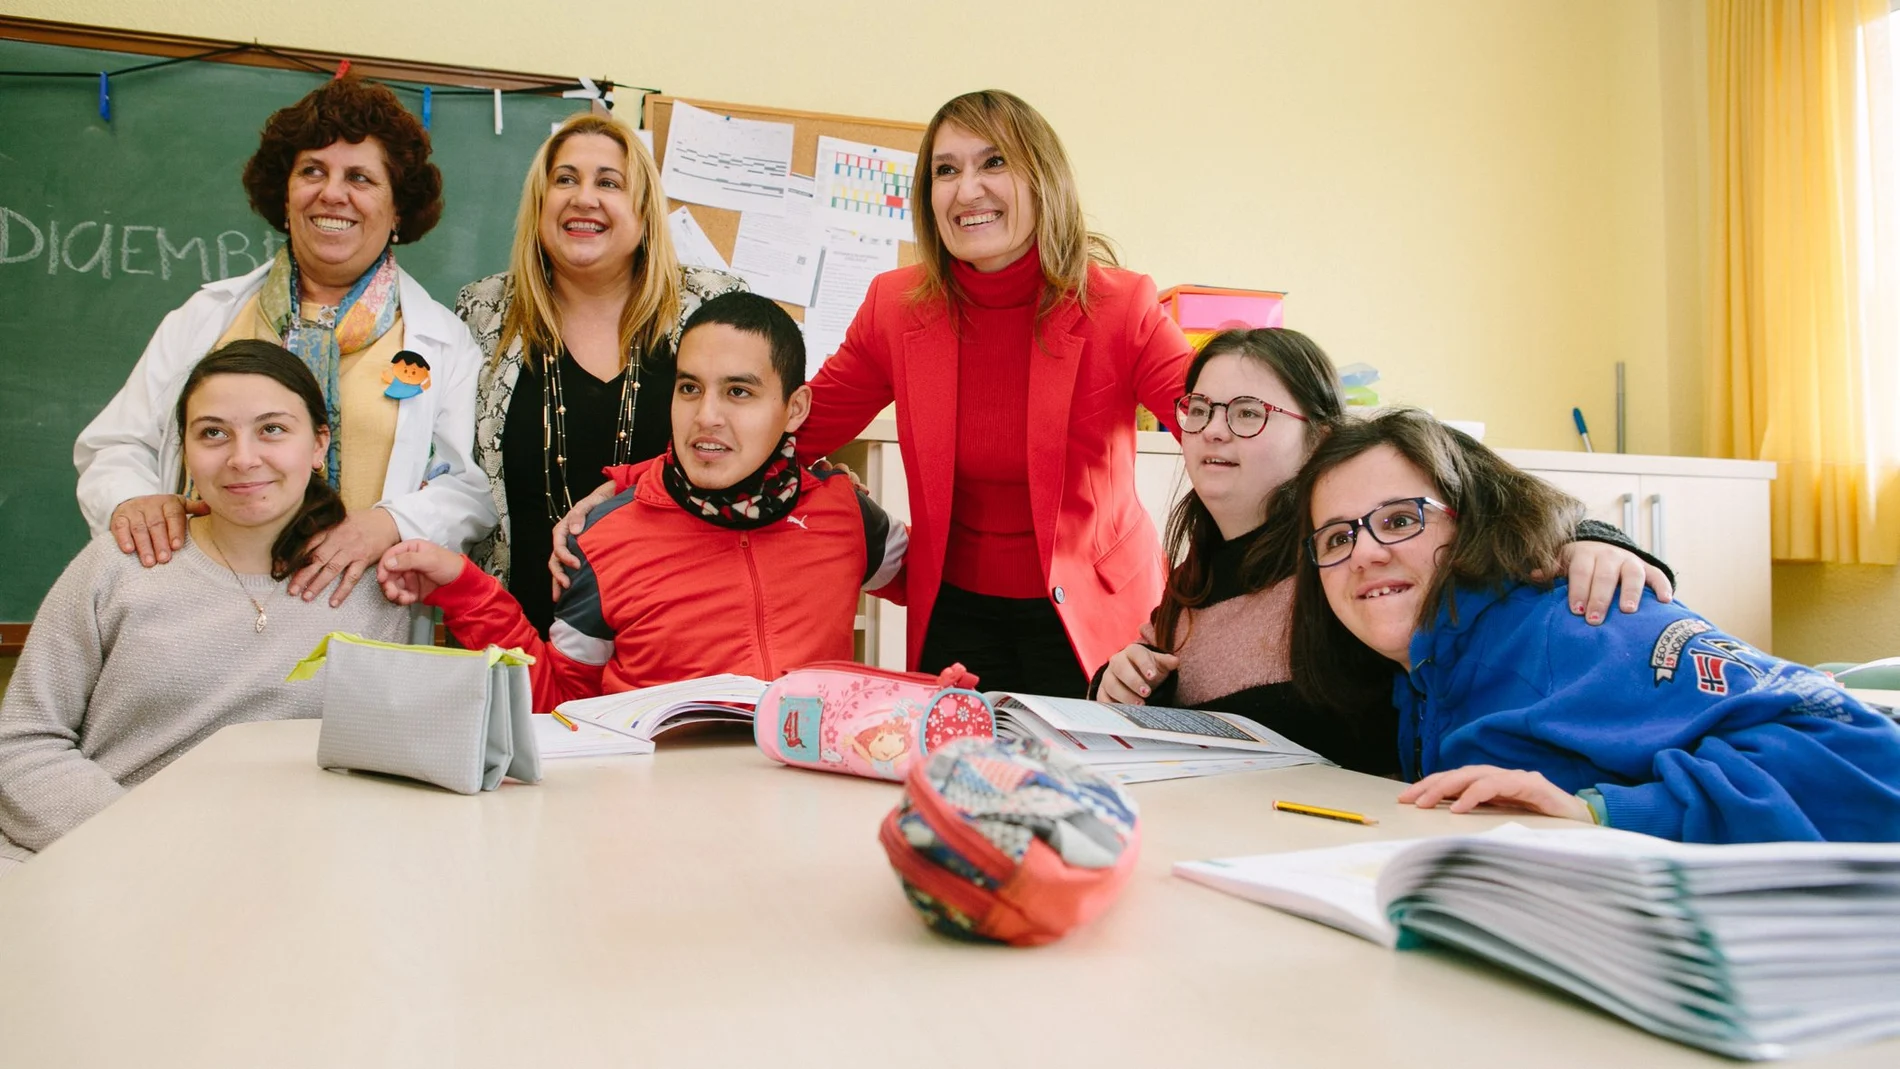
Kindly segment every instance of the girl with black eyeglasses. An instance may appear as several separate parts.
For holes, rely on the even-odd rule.
[[[1177,562],[1141,638],[1114,655],[1093,680],[1092,697],[1115,702],[1218,710],[1243,715],[1349,768],[1382,774],[1397,772],[1396,731],[1389,703],[1372,702],[1354,715],[1320,710],[1300,697],[1293,687],[1288,645],[1295,575],[1303,551],[1288,498],[1295,475],[1345,409],[1334,365],[1314,341],[1291,329],[1226,331],[1207,342],[1189,368],[1185,393],[1175,405],[1187,475],[1192,487],[1172,511],[1165,539],[1170,559]],[[1622,611],[1633,611],[1646,580],[1666,600],[1672,583],[1661,562],[1641,556],[1616,527],[1585,520],[1562,556],[1576,611],[1599,623],[1620,588]]]
[[[1892,841],[1900,838],[1900,730],[1814,669],[1779,660],[1740,641],[1685,606],[1643,599],[1638,611],[1591,628],[1570,615],[1566,586],[1548,582],[1582,505],[1420,410],[1399,408],[1337,425],[1302,469],[1289,510],[1304,531],[1291,638],[1296,685],[1318,707],[1350,710],[1367,703],[1394,703],[1404,788],[1397,802],[1464,813],[1485,804],[1689,842]]]

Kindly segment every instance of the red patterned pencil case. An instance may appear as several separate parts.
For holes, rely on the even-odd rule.
[[[906,782],[905,798],[881,826],[880,839],[911,903],[929,927],[947,935],[972,941],[1032,945],[1050,942],[1100,914],[1112,903],[1132,871],[1139,853],[1139,829],[1135,804],[1115,785],[1086,766],[1033,740],[960,740],[915,764]]]

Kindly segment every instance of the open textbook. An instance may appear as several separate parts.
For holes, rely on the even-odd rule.
[[[1719,846],[1683,844],[1607,829],[1529,828],[1511,823],[1482,835],[1361,843],[1337,848],[1175,864],[1176,875],[1340,928],[1386,946],[1410,947],[1431,941],[1456,947],[1551,984],[1658,1035],[1742,1059],[1790,1058],[1900,1033],[1900,844],[1784,843]]]
[[[1306,764],[1331,764],[1325,758],[1245,718],[1223,713],[1128,705],[996,691],[987,695],[996,710],[1000,737],[1033,737],[1070,754],[1123,784],[1242,771],[1256,771]]]
[[[768,685],[753,677],[729,674],[705,677],[562,703],[557,710],[576,726],[572,731],[552,717],[534,717],[542,757],[592,756],[653,753],[655,738],[663,732],[688,724],[714,722],[751,723],[755,707]]]

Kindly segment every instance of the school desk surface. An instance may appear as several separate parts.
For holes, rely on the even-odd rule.
[[[1551,991],[1446,952],[1397,952],[1167,875],[1173,861],[1482,829],[1508,818],[1417,811],[1394,804],[1395,783],[1331,769],[1309,768],[1142,785],[1143,860],[1120,901],[1099,921],[1044,949],[964,945],[927,933],[905,903],[875,837],[897,786],[775,766],[744,741],[681,740],[648,757],[549,761],[544,782],[470,798],[390,779],[319,771],[314,762],[317,721],[229,727],[0,883],[0,1066],[246,1066],[1015,1065],[1656,1066],[1737,1064],[1653,1037]],[[1383,823],[1366,827],[1270,811],[1276,797],[1373,814]],[[1884,1067],[1900,1063],[1900,1042],[1881,1043],[1798,1064]]]

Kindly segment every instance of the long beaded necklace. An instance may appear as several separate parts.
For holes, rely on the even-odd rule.
[[[550,523],[556,524],[574,508],[567,466],[566,408],[563,391],[561,365],[566,354],[564,349],[562,356],[544,363],[543,386],[544,423],[544,486]],[[636,344],[621,375],[622,384],[614,447],[614,463],[619,466],[627,463],[631,453],[631,440],[640,381],[641,348]],[[557,467],[561,477],[561,498],[558,504],[553,491],[553,474]]]

